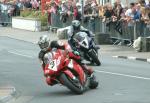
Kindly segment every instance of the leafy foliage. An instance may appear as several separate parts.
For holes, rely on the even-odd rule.
[[[47,23],[48,17],[46,13],[44,14],[43,15],[41,11],[31,10],[23,10],[22,12],[21,10],[21,15],[19,16],[27,18],[32,18],[39,19],[41,22],[42,27],[43,26],[47,26],[48,21]]]

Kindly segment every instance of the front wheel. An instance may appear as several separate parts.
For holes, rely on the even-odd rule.
[[[77,94],[82,94],[84,90],[83,87],[79,81],[75,81],[73,80],[65,74],[63,72],[60,76],[60,80],[63,84],[64,85],[72,91]]]
[[[98,59],[98,55],[96,55],[96,54],[93,50],[89,52],[89,55],[91,59],[92,57],[92,62],[96,63],[99,67],[101,64],[100,60]]]

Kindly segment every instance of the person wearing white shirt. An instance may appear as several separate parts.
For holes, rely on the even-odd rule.
[[[128,35],[131,40],[135,39],[134,38],[134,22],[133,17],[134,19],[134,14],[136,11],[135,4],[134,3],[130,3],[130,8],[125,12],[126,20],[128,24]]]

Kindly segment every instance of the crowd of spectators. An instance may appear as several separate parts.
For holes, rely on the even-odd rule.
[[[115,4],[107,3],[104,5],[100,5],[94,0],[86,0],[82,11],[82,4],[78,2],[74,2],[74,0],[70,0],[66,1],[62,0],[62,1],[56,3],[55,1],[48,2],[47,5],[46,12],[50,13],[49,14],[49,18],[51,15],[51,13],[58,14],[60,15],[60,18],[64,23],[67,22],[68,18],[70,18],[78,20],[83,22],[84,23],[89,23],[91,27],[92,31],[95,31],[95,19],[100,18],[98,19],[103,19],[103,22],[105,22],[108,29],[111,23],[115,24],[114,27],[115,30],[120,34],[122,34],[122,22],[126,23],[132,34],[133,29],[133,25],[138,21],[140,22],[141,28],[145,28],[146,27],[150,29],[150,4],[150,0],[149,1],[149,3],[146,4],[145,0],[140,0],[137,2],[130,3],[130,5],[128,6],[123,6],[120,0],[116,0]],[[144,32],[142,31],[145,29],[141,29],[140,34],[142,36]],[[133,39],[133,36],[130,37]]]
[[[10,16],[19,16],[20,15],[20,11],[27,9],[32,9],[39,10],[40,4],[41,3],[37,0],[10,0],[12,1],[8,0],[2,0],[0,3],[0,13],[5,13],[9,15]]]
[[[50,0],[50,2],[46,2],[45,8],[44,12],[48,14],[49,21],[48,19],[48,22],[50,26],[53,19],[51,19],[51,14],[54,14],[59,15],[60,19],[63,23],[66,23],[71,17],[71,20],[75,20],[74,19],[84,22],[82,23],[87,23],[89,24],[92,31],[95,31],[95,20],[98,19],[102,19],[103,23],[104,21],[106,25],[107,26],[109,31],[111,23],[115,24],[114,27],[115,30],[121,35],[122,35],[122,22],[127,25],[131,32],[133,29],[133,24],[134,26],[135,22],[140,22],[140,27],[143,28],[142,30],[141,28],[140,35],[143,36],[144,34],[144,28],[146,27],[150,29],[150,0],[149,1],[149,3],[146,3],[145,0],[140,0],[137,2],[130,3],[130,5],[129,6],[125,6],[119,1],[121,0],[116,0],[116,2],[114,4],[108,3],[101,5],[96,2],[96,0],[84,0],[85,2],[83,7],[82,9],[82,4],[77,1],[79,0],[56,0]],[[0,4],[1,4],[0,8],[1,12],[2,12],[6,10],[8,11],[8,14],[13,16],[20,15],[20,11],[26,9],[32,9],[39,10],[40,8],[40,1],[38,0],[14,0],[11,2],[6,1],[8,0],[3,0]],[[11,4],[12,5],[7,6],[4,4]],[[130,37],[133,39],[133,36]],[[133,34],[132,32],[130,33]]]

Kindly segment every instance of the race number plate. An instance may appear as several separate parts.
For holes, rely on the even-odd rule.
[[[48,69],[55,71],[57,71],[57,64],[56,60],[52,60],[54,61],[51,61],[48,67]]]

